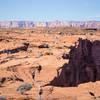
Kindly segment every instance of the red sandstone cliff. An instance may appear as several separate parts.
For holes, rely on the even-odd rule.
[[[58,73],[57,77],[56,77],[51,81],[50,85],[59,86],[77,86],[78,84],[85,83],[90,81],[95,82],[96,80],[100,80],[100,52],[99,54],[100,50],[100,41],[98,41],[90,42],[89,40],[85,40],[79,39],[79,44],[73,47],[71,47],[71,50],[69,54],[70,58],[69,57],[69,62],[67,65],[66,63],[62,66],[62,70],[60,74],[59,70]]]

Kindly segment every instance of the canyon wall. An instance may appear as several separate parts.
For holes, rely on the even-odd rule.
[[[4,21],[0,22],[0,28],[14,28],[29,27],[80,27],[95,28],[100,28],[100,21],[89,21],[85,22],[77,21],[58,21],[44,22],[40,22],[26,21]]]
[[[79,43],[73,47],[71,47],[71,50],[69,54],[69,61],[68,65],[66,62],[61,68],[61,71],[58,70],[57,75],[57,77],[56,77],[51,81],[49,85],[60,86],[64,87],[71,86],[77,86],[79,84],[89,82],[91,81],[94,82],[98,80],[100,80],[100,52],[99,54],[100,50],[100,41],[96,41],[92,42],[91,41],[86,39],[86,40],[79,39]]]

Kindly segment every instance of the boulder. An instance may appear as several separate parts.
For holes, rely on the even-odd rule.
[[[63,53],[62,58],[65,59],[69,59],[69,54]]]
[[[38,48],[49,48],[48,44],[41,44],[43,45],[39,45]]]
[[[6,77],[2,77],[0,80],[0,86],[6,81]]]

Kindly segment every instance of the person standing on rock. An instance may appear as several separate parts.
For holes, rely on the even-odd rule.
[[[6,51],[7,55],[9,54],[9,50]]]
[[[42,87],[40,85],[39,92],[40,97],[41,96],[43,92]]]
[[[38,67],[38,72],[39,74],[42,69],[42,66],[40,64]]]
[[[42,87],[40,85],[39,92],[39,98],[36,100],[43,100],[42,96],[41,96],[43,92]]]
[[[32,78],[34,81],[35,76],[35,72],[32,72]]]

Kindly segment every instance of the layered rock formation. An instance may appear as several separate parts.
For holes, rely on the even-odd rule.
[[[92,42],[91,41],[86,39],[86,40],[79,39],[79,41],[78,45],[77,45],[73,47],[71,47],[71,50],[69,54],[69,64],[65,63],[61,68],[62,69],[60,73],[58,69],[57,75],[58,76],[54,78],[50,83],[50,85],[59,86],[63,86],[61,87],[68,86],[77,86],[78,84],[85,83],[90,81],[94,82],[98,80],[100,80],[100,52],[99,54],[100,50],[100,41],[96,41]]]
[[[100,21],[91,21],[83,22],[75,21],[77,22],[73,21],[58,21],[44,22],[40,22],[26,21],[2,21],[4,22],[0,22],[0,28],[14,28],[29,27],[81,27],[96,28],[100,28]]]
[[[29,44],[30,43],[24,43],[24,46],[21,46],[10,50],[8,49],[9,50],[4,50],[0,51],[0,54],[7,53],[7,52],[13,54],[13,53],[17,53],[21,51],[27,51]]]

